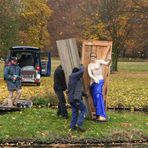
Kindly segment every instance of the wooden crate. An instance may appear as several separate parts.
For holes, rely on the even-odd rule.
[[[83,42],[82,53],[82,59],[80,62],[80,59],[77,48],[76,41],[73,37],[72,39],[60,40],[55,43],[57,43],[58,51],[63,69],[66,77],[66,82],[68,83],[69,76],[71,73],[73,68],[75,67],[79,67],[81,62],[84,64],[85,70],[83,79],[84,89],[89,95],[89,97],[88,99],[84,98],[84,102],[87,107],[89,117],[94,118],[95,116],[95,109],[93,105],[93,103],[89,90],[90,89],[89,86],[90,81],[87,70],[87,67],[90,62],[90,54],[91,52],[95,52],[96,53],[98,58],[105,59],[111,59],[112,46],[112,42],[110,41],[85,41]],[[103,93],[104,95],[105,101],[106,107],[107,105],[107,99],[108,85],[109,71],[110,71],[109,67],[104,66],[104,76],[105,80]]]
[[[63,67],[66,79],[67,84],[68,83],[68,79],[70,74],[71,74],[73,68],[75,67],[79,67],[80,65],[80,58],[78,53],[77,44],[76,46],[76,41],[73,37],[72,39],[60,40],[56,41],[58,49],[58,51],[60,58],[62,66]]]
[[[86,91],[88,95],[89,93],[88,104],[90,112],[92,118],[95,118],[95,109],[94,107],[92,98],[90,94],[90,79],[88,73],[88,65],[90,62],[90,56],[91,52],[97,53],[96,54],[98,59],[111,59],[112,47],[112,42],[110,41],[85,41],[83,42],[82,51],[82,63],[83,63],[85,68],[85,72],[83,77],[84,81],[85,91]],[[110,67],[108,66],[104,66],[103,68],[104,82],[103,92],[105,103],[106,108],[107,106],[107,99],[108,87],[109,75],[110,71]]]

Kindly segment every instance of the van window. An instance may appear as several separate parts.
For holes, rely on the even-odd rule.
[[[18,59],[18,63],[21,68],[25,66],[34,66],[39,65],[39,57],[37,52],[29,51],[13,51],[11,55],[12,56],[16,56]]]

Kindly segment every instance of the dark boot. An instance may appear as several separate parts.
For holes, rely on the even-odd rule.
[[[83,128],[78,126],[77,129],[77,131],[83,132],[87,131]]]

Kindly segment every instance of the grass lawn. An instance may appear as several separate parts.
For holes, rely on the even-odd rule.
[[[3,78],[3,69],[4,71],[3,67],[4,63],[3,61],[0,61],[0,78]]]
[[[77,132],[73,132],[69,130],[69,124],[70,120],[65,120],[61,118],[56,118],[56,110],[47,108],[43,108],[37,109],[33,108],[31,109],[27,109],[23,111],[10,113],[4,115],[0,115],[0,140],[23,138],[26,139],[30,138],[39,141],[44,142],[48,142],[63,138],[69,141],[73,140],[86,139],[93,139],[111,141],[128,141],[137,140],[141,141],[148,140],[148,121],[147,114],[134,112],[123,112],[125,113],[109,112],[107,113],[109,117],[109,122],[105,123],[98,123],[88,120],[84,124],[84,126],[87,130],[83,133]],[[119,71],[115,73],[110,75],[109,82],[108,106],[111,107],[121,106],[125,107],[129,107],[144,108],[148,107],[148,62],[119,62]],[[51,103],[57,104],[57,100],[53,90],[53,77],[43,77],[41,82],[41,86],[23,86],[22,95],[22,99],[41,98],[40,103],[43,101],[42,98],[46,98]],[[1,76],[0,84],[1,82],[0,91],[0,101],[4,100],[8,95],[5,83],[2,78],[3,74],[3,68],[4,67],[0,66],[0,78]],[[55,69],[60,63],[60,61],[56,59],[52,59],[52,76]]]
[[[115,73],[110,75],[109,81],[108,104],[109,107],[116,107],[120,106],[124,107],[128,107],[133,108],[131,107],[138,108],[148,108],[148,82],[148,62],[120,62],[118,63],[119,71]]]
[[[126,113],[108,112],[109,121],[105,123],[98,123],[93,121],[87,120],[85,121],[84,126],[86,128],[86,132],[83,133],[75,131],[71,131],[69,128],[69,124],[70,120],[63,119],[59,117],[59,119],[56,115],[56,110],[54,109],[43,108],[37,109],[33,108],[31,109],[25,109],[24,111],[11,113],[0,116],[0,140],[3,141],[7,139],[11,139],[12,140],[17,138],[28,139],[33,139],[39,142],[50,142],[54,141],[58,139],[65,139],[69,141],[85,139],[96,139],[102,141],[102,140],[109,141],[128,141],[139,140],[143,141],[148,140],[148,119],[146,118],[146,114],[142,113]]]
[[[148,62],[120,62],[119,61],[118,66],[119,71],[114,73],[110,75],[109,80],[108,103],[108,107],[120,107],[137,108],[135,109],[144,108],[148,108],[148,79]],[[55,69],[60,63],[59,59],[55,58],[53,58],[51,64],[52,62],[52,73],[51,77],[43,77],[41,81],[41,86],[35,87],[37,86],[23,86],[22,95],[22,99],[43,98],[48,98],[51,104],[55,104],[57,101],[55,94],[53,90],[53,73]],[[1,102],[8,96],[8,92],[6,87],[6,83],[4,82],[2,77],[3,75],[3,67],[1,63],[0,70],[0,84],[1,82],[0,91],[0,102]]]
[[[148,72],[148,62],[119,62],[118,65],[118,70],[124,72],[122,71],[127,72],[137,72],[135,73],[140,72]]]

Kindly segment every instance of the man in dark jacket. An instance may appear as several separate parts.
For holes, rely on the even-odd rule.
[[[82,99],[83,91],[83,86],[81,81],[82,75],[83,77],[84,68],[81,64],[80,69],[75,67],[72,71],[72,73],[69,77],[68,90],[68,95],[69,101],[71,105],[72,111],[72,117],[70,125],[70,128],[74,130],[85,131],[82,127],[83,122],[87,112],[86,106],[84,104]]]
[[[59,65],[56,69],[54,73],[54,90],[58,98],[58,109],[57,114],[58,116],[62,115],[61,116],[67,119],[68,118],[68,114],[66,106],[66,102],[64,94],[64,92],[67,88],[65,79],[65,75],[61,65]]]
[[[17,64],[17,57],[12,57],[11,60],[10,64],[5,67],[4,72],[4,76],[6,80],[7,86],[9,92],[9,96],[6,100],[5,98],[3,105],[2,103],[2,106],[7,106],[9,107],[16,106],[19,99],[20,99],[21,95],[21,69]],[[14,98],[14,93],[16,90],[16,95]]]

